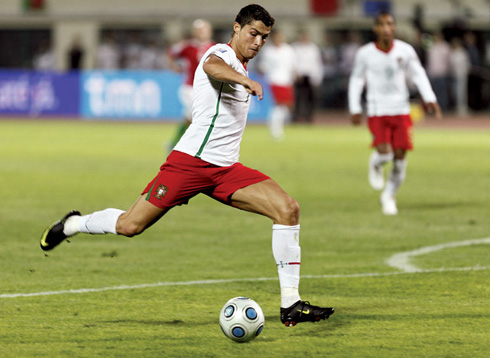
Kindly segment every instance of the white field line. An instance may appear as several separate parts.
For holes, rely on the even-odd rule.
[[[387,260],[387,264],[392,267],[403,271],[408,273],[419,272],[425,271],[420,269],[414,265],[409,262],[412,257],[423,255],[449,248],[463,247],[466,246],[486,244],[490,244],[490,238],[484,238],[482,239],[476,239],[457,242],[452,242],[438,245],[430,246],[423,247],[415,250],[399,253],[392,256]]]
[[[93,293],[117,290],[129,290],[149,288],[175,286],[181,286],[204,285],[229,283],[246,282],[273,281],[278,277],[271,278],[263,277],[261,278],[248,278],[226,279],[190,281],[174,282],[161,282],[136,285],[125,285],[109,287],[75,289],[55,291],[51,291],[28,293],[22,293],[0,294],[0,298],[36,297],[41,296]],[[350,278],[377,277],[403,275],[417,273],[431,273],[461,271],[473,271],[490,270],[490,266],[476,266],[474,267],[450,268],[429,269],[425,270],[420,269],[416,272],[388,272],[368,273],[346,274],[324,275],[305,275],[300,278],[304,279],[317,279]]]

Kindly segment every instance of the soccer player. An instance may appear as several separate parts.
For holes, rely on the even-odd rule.
[[[284,124],[289,121],[291,111],[294,105],[295,100],[293,87],[296,75],[296,54],[292,46],[287,43],[283,34],[278,31],[273,31],[270,37],[272,41],[263,51],[260,56],[259,65],[260,71],[264,73],[269,82],[274,99],[275,104],[269,119],[269,130],[272,137],[277,140],[282,139],[284,132]]]
[[[383,190],[380,199],[382,207],[382,212],[386,215],[396,215],[398,211],[395,199],[395,195],[405,179],[407,166],[406,151],[413,149],[412,136],[412,123],[410,115],[409,92],[406,81],[406,76],[410,77],[420,93],[430,113],[434,113],[437,119],[441,119],[441,112],[435,96],[426,74],[412,46],[404,42],[394,38],[395,28],[395,21],[393,16],[386,12],[381,12],[375,19],[374,31],[376,35],[376,41],[362,46],[357,52],[354,65],[349,82],[348,97],[351,120],[354,125],[360,125],[362,117],[361,95],[365,84],[367,84],[367,103],[368,125],[373,137],[372,145],[375,149],[369,160],[369,181],[374,190]],[[385,186],[383,166],[392,160],[393,164]]]
[[[46,229],[41,238],[41,249],[51,250],[65,239],[78,233],[101,234],[109,233],[131,237],[139,234],[156,222],[175,206],[185,204],[195,195],[203,193],[225,204],[239,209],[266,216],[273,221],[272,234],[272,248],[278,271],[281,291],[281,321],[287,326],[306,321],[315,322],[329,317],[334,312],[333,308],[313,306],[308,302],[301,300],[298,289],[300,277],[299,206],[274,180],[259,171],[251,169],[238,162],[240,142],[245,128],[251,95],[263,98],[263,87],[258,83],[248,78],[247,63],[255,57],[265,43],[275,21],[265,9],[258,5],[248,5],[240,10],[233,25],[233,34],[229,44],[218,44],[210,48],[202,58],[195,74],[193,106],[193,121],[154,179],[149,183],[137,200],[127,211],[110,208],[83,216],[77,211],[72,211]]]
[[[192,38],[178,43],[171,47],[168,52],[169,67],[176,72],[185,72],[184,82],[180,88],[179,93],[179,97],[182,103],[184,116],[183,120],[178,126],[175,136],[170,144],[170,151],[175,146],[191,122],[192,114],[192,95],[194,76],[196,70],[203,55],[215,43],[211,40],[212,34],[212,26],[207,20],[197,19],[192,23]]]

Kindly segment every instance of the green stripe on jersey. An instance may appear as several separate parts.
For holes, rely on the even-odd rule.
[[[200,159],[200,157],[204,148],[208,141],[212,131],[214,127],[215,122],[219,113],[219,108],[221,96],[222,91],[224,83],[222,83],[219,92],[217,104],[216,108],[216,112],[209,127],[205,137],[198,151],[195,156],[195,157]]]

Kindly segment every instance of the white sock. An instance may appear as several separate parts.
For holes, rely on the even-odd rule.
[[[284,125],[287,119],[288,113],[287,106],[280,105],[274,107],[272,111],[271,116],[269,123],[269,128],[271,135],[274,139],[282,139],[284,132]]]
[[[370,164],[377,167],[382,166],[387,163],[393,160],[394,156],[394,154],[392,153],[388,153],[380,154],[377,150],[373,151],[370,157]]]
[[[117,209],[113,209],[111,208],[100,211],[95,212],[91,214],[80,217],[78,225],[78,231],[83,233],[96,234],[102,234],[111,233],[117,235],[116,228],[116,224],[119,217],[124,211]]]
[[[290,226],[273,224],[272,246],[273,254],[277,266],[281,291],[281,307],[285,308],[289,307],[297,301],[301,299],[298,291],[300,276],[301,249],[299,245],[299,235],[300,225]]]
[[[69,237],[74,235],[78,233],[79,231],[78,229],[79,223],[81,216],[79,215],[74,215],[72,216],[71,216],[65,221],[63,231],[64,234]]]
[[[390,172],[388,176],[388,180],[383,194],[395,196],[400,187],[405,180],[406,176],[407,159],[396,159]]]

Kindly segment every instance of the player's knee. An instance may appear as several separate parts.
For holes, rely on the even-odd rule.
[[[145,229],[144,225],[139,224],[135,222],[129,222],[125,221],[127,222],[118,223],[117,228],[118,235],[119,234],[128,237],[133,237],[142,233]]]
[[[299,203],[291,197],[288,197],[281,207],[278,220],[277,221],[278,224],[289,225],[297,225],[299,222],[299,214],[300,210]]]

